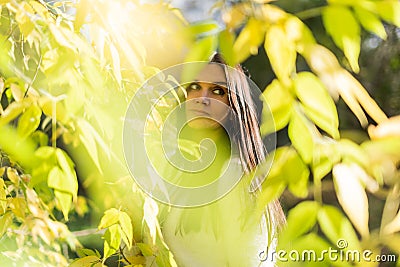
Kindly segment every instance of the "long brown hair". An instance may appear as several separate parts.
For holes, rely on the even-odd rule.
[[[229,103],[235,114],[238,121],[233,124],[235,136],[233,141],[238,145],[239,153],[244,171],[248,173],[252,171],[265,160],[267,152],[261,137],[257,114],[250,87],[243,69],[240,64],[232,68],[227,65],[226,62],[219,53],[215,53],[211,58],[210,62],[222,64],[224,67],[228,88],[228,97]],[[277,199],[268,204],[268,212],[271,216],[273,224],[279,229],[287,222],[281,206]],[[256,181],[252,184],[251,193],[261,189],[261,185],[262,181]]]

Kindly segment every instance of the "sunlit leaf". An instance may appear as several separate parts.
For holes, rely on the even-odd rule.
[[[361,42],[360,37],[360,27],[357,21],[354,17],[351,11],[346,7],[338,5],[330,5],[325,8],[322,13],[323,22],[325,27],[327,31],[332,37],[335,43],[344,53],[349,62],[351,67],[354,72],[359,72],[358,58],[360,53],[360,46]]]
[[[369,214],[368,207],[368,199],[364,188],[361,182],[358,177],[356,177],[350,165],[341,163],[334,166],[332,171],[335,185],[336,192],[339,202],[350,219],[360,234],[365,237],[369,236],[368,218]]]
[[[3,179],[1,177],[0,179],[0,215],[4,214],[6,210],[7,206],[6,194],[5,189],[5,184]]]
[[[335,139],[339,137],[339,133],[338,129],[339,123],[336,107],[332,99],[318,78],[309,72],[301,72],[296,77],[294,81],[294,86],[296,94],[304,106],[306,115],[318,126],[329,134]]]
[[[313,175],[315,181],[321,180],[323,178],[329,173],[330,173],[334,165],[340,161],[341,157],[337,150],[335,143],[317,141],[314,147],[312,165],[311,163]]]
[[[349,162],[355,162],[362,166],[366,168],[369,166],[370,161],[368,157],[363,148],[352,141],[347,139],[341,139],[338,144],[337,147],[338,151],[342,158],[342,161]]]
[[[11,212],[7,212],[9,213],[6,213],[0,217],[0,238],[6,233],[7,229],[11,226],[12,222],[12,217],[13,217]]]
[[[227,29],[225,29],[219,33],[219,41],[218,39],[220,53],[227,62],[228,65],[233,66],[237,63],[236,56],[233,49],[234,41],[235,37],[234,34]]]
[[[301,112],[301,111],[297,109],[292,112],[288,130],[288,134],[291,141],[294,146],[301,156],[305,163],[311,163],[313,155],[313,149],[314,143],[313,138],[314,138],[311,127],[310,123]]]
[[[386,1],[381,1],[375,2],[376,8],[380,16],[385,20],[391,23],[392,23],[398,27],[400,27],[400,2],[396,0],[390,0]]]
[[[16,198],[12,198],[10,205],[11,210],[14,214],[17,217],[23,220],[26,216],[25,217],[27,206],[27,204],[25,198],[21,197],[14,197]]]
[[[282,242],[283,245],[289,242],[306,233],[313,228],[316,223],[318,211],[320,207],[319,203],[312,201],[305,201],[300,203],[290,210],[287,219],[287,225],[279,241]]]
[[[103,237],[105,241],[104,242],[104,253],[103,262],[118,250],[121,242],[121,230],[119,225],[114,224],[109,227],[106,231]]]
[[[371,125],[368,128],[368,133],[371,138],[372,139],[391,138],[400,137],[400,115],[398,116],[391,117],[386,121],[384,121],[378,124],[377,126]]]
[[[86,0],[80,0],[77,5],[76,7],[76,11],[74,24],[74,28],[75,32],[79,32],[82,26],[85,22],[87,16],[88,16],[90,8],[90,1]]]
[[[133,233],[132,223],[130,218],[128,214],[124,212],[121,211],[119,214],[119,223],[122,230],[122,238],[127,246],[129,250],[132,245]]]
[[[332,243],[336,245],[341,240],[345,240],[347,243],[347,248],[350,249],[359,250],[361,246],[358,240],[358,237],[351,223],[336,207],[332,206],[325,205],[320,208],[318,215],[318,222],[322,231],[328,238]]]
[[[191,49],[185,58],[185,62],[204,61],[208,61],[210,57],[215,49],[217,42],[216,43],[216,38],[213,36],[207,36],[198,41]]]
[[[280,80],[286,85],[288,84],[288,80],[292,73],[295,69],[296,55],[296,51],[295,46],[293,42],[287,38],[285,31],[283,27],[278,25],[272,25],[267,31],[265,39],[264,47],[273,70],[278,78]]]
[[[219,28],[218,24],[214,21],[210,20],[206,20],[208,21],[203,21],[194,23],[191,25],[189,30],[193,36],[197,37],[202,36],[216,34],[214,33],[218,32]]]
[[[309,170],[308,168],[294,148],[285,146],[283,147],[279,147],[275,152],[270,154],[268,158],[273,157],[273,163],[270,171],[265,182],[263,183],[262,187],[268,188],[270,183],[277,184],[278,189],[282,187],[282,181],[284,185],[288,184],[289,190],[294,194],[299,197],[306,197],[308,193],[308,187],[307,187],[309,175]]]
[[[383,24],[375,14],[363,8],[358,6],[354,6],[354,10],[358,20],[365,29],[375,34],[381,38],[386,40],[387,35],[384,27]]]
[[[72,194],[62,191],[55,190],[54,193],[64,217],[65,220],[68,221],[68,214],[71,208],[72,200]]]
[[[41,109],[36,105],[32,105],[27,109],[25,111],[20,118],[19,118],[17,131],[20,136],[25,137],[26,137],[32,134],[37,128],[39,126],[42,113]]]
[[[72,262],[69,266],[70,267],[102,267],[101,259],[99,257],[92,255],[87,256],[82,258],[80,258]]]
[[[150,236],[152,240],[152,244],[155,244],[156,237],[156,233],[159,226],[158,223],[157,219],[158,211],[158,206],[156,202],[152,199],[148,197],[146,197],[143,209],[144,209],[144,219],[146,223],[149,228],[150,234]]]
[[[316,42],[313,35],[311,31],[298,17],[294,16],[290,16],[285,22],[284,26],[287,38],[296,45],[296,49],[299,53],[303,53],[305,49],[310,46],[314,45]]]
[[[5,125],[13,120],[18,117],[29,104],[28,102],[22,101],[20,102],[13,102],[7,107],[2,115],[1,114],[0,121],[0,126],[1,126]]]
[[[244,11],[244,5],[242,4],[236,4],[231,7],[228,11],[223,13],[223,17],[222,18],[228,29],[232,29],[244,23],[245,19],[246,19],[246,15]]]
[[[262,123],[260,128],[262,135],[266,135],[280,130],[285,127],[288,123],[290,119],[292,111],[292,105],[294,100],[288,89],[282,85],[279,81],[275,79],[272,83],[267,86],[263,93],[261,98],[264,102],[262,116]],[[270,120],[273,119],[273,121]]]
[[[56,149],[56,154],[58,163],[62,170],[65,175],[64,181],[65,180],[67,180],[65,186],[66,186],[64,190],[60,188],[60,190],[65,191],[70,193],[75,197],[77,196],[78,186],[78,184],[76,174],[74,169],[73,168],[73,163],[72,161],[64,151],[60,149]]]
[[[18,173],[15,169],[11,168],[7,168],[7,178],[12,182],[15,184],[18,184],[19,182],[19,178],[20,180]]]
[[[98,169],[98,170],[102,171],[101,164],[100,166],[98,151],[96,142],[95,131],[96,131],[91,124],[90,124],[85,120],[82,119],[77,121],[79,129],[79,138],[86,149],[89,155],[95,164]]]
[[[254,18],[250,18],[245,26],[240,33],[235,42],[233,47],[233,51],[235,55],[237,62],[241,63],[251,55],[256,55],[258,52],[258,48],[261,44],[264,38],[265,30],[264,23]]]
[[[153,250],[149,244],[143,243],[136,243],[136,244],[140,250],[143,255],[149,257],[147,256],[152,256],[154,254]]]
[[[98,229],[104,229],[110,227],[110,226],[115,224],[118,223],[119,219],[119,212],[117,209],[113,208],[112,208],[110,209],[109,209],[104,212],[104,216],[102,217],[100,222],[98,226]]]
[[[76,190],[77,186],[76,185],[76,181],[71,180],[65,172],[57,166],[53,167],[49,174],[48,181],[48,186],[57,190],[67,192],[72,195],[76,194]]]
[[[33,17],[34,10],[32,8],[28,3],[24,2],[23,1],[21,5],[20,5],[15,17],[19,27],[24,36],[26,36],[26,37],[31,33],[34,28],[35,24],[31,21],[31,17]]]

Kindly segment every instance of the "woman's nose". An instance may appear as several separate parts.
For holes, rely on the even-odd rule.
[[[199,95],[196,102],[201,103],[205,105],[209,105],[210,103],[209,94],[209,90],[203,90],[205,89],[201,90]]]

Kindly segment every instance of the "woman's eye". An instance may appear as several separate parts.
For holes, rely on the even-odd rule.
[[[225,92],[222,88],[218,87],[214,88],[212,92],[217,95],[220,95],[221,96],[225,94]]]
[[[189,84],[186,88],[188,90],[197,90],[201,89],[201,86],[199,84],[195,83],[193,83]]]

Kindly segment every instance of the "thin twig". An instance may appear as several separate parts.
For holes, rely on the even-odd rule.
[[[24,99],[27,96],[28,92],[32,85],[34,81],[35,81],[38,74],[39,70],[42,60],[42,54],[40,53],[38,65],[37,66],[33,77],[26,90],[24,94]]]

